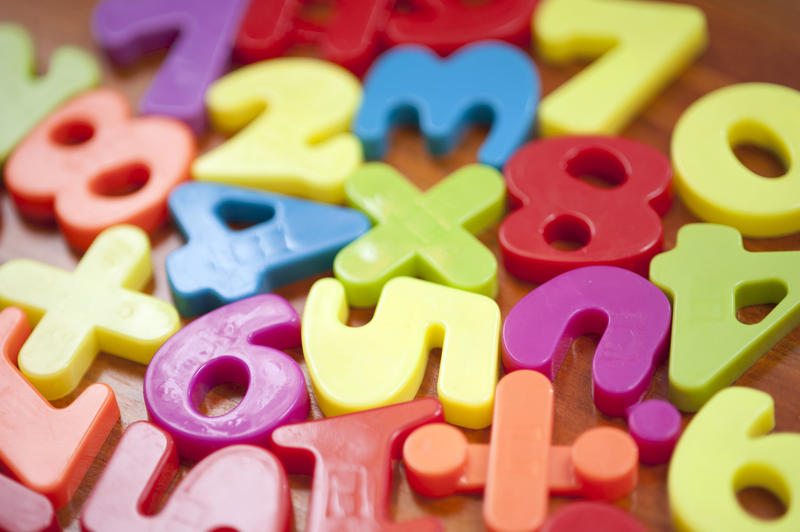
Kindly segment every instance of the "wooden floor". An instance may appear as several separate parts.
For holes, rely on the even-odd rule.
[[[710,46],[704,55],[659,96],[623,134],[649,144],[667,154],[672,129],[680,114],[701,95],[720,87],[741,81],[767,81],[800,89],[800,3],[795,0],[697,0],[692,2],[705,10],[710,30]],[[0,18],[24,24],[33,33],[39,69],[44,70],[55,47],[69,42],[96,52],[103,64],[104,84],[120,89],[134,101],[138,101],[165,54],[156,53],[124,70],[114,70],[92,44],[89,29],[92,0],[0,0]],[[79,510],[128,424],[147,418],[142,396],[143,366],[101,353],[75,394],[57,403],[64,406],[92,382],[105,382],[115,390],[122,416],[71,503],[58,513],[63,528],[77,531]],[[554,444],[569,444],[585,429],[601,424],[624,425],[620,419],[611,419],[597,412],[591,400],[590,362],[596,338],[586,337],[576,340],[555,381],[556,405]],[[778,344],[737,382],[769,392],[774,397],[778,431],[800,431],[800,332],[796,330]],[[79,259],[55,229],[22,221],[7,194],[3,194],[0,242],[0,261],[26,256],[71,270]],[[459,167],[473,161],[486,131],[473,131],[453,155],[436,159],[427,154],[417,132],[405,131],[396,136],[387,160],[425,189]],[[425,499],[410,491],[399,463],[395,468],[391,515],[398,521],[425,514],[437,515],[449,530],[483,530],[480,496],[456,496],[439,500]],[[655,530],[671,530],[666,488],[667,466],[642,467],[637,491],[618,504]],[[155,278],[149,289],[160,298],[170,300],[164,269],[165,256],[183,243],[173,228],[167,225],[152,235]],[[517,301],[535,287],[506,275],[501,269],[499,302],[504,318]],[[673,247],[678,227],[696,220],[677,199],[664,220],[666,249]],[[295,529],[304,530],[310,480],[292,476]],[[541,73],[545,94],[555,89],[581,67],[555,68],[544,65],[533,53]],[[749,250],[800,250],[799,235],[773,240],[746,240]],[[212,392],[204,404],[211,412],[229,409],[240,390],[230,387]],[[746,494],[744,501],[760,515],[776,515],[781,506],[760,492]],[[314,278],[278,290],[300,311]],[[432,353],[420,396],[434,395],[439,351]],[[744,155],[751,167],[774,173],[776,163],[753,149]],[[665,366],[658,368],[649,397],[666,398],[668,384]],[[499,258],[495,227],[480,236]],[[210,135],[200,141],[201,152],[221,142],[221,137]],[[744,320],[756,320],[769,310],[761,307],[745,311]],[[489,430],[470,432],[470,439],[486,442]],[[353,324],[369,320],[370,311],[354,312]],[[554,497],[551,501],[551,510],[570,500]],[[298,350],[290,354],[303,365],[302,353]],[[321,417],[315,403],[312,417]]]

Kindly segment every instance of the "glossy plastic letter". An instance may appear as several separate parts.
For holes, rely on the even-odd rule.
[[[701,219],[734,227],[745,235],[757,237],[775,237],[800,231],[800,166],[797,159],[800,148],[800,92],[788,87],[763,83],[744,83],[723,88],[703,96],[684,112],[674,129],[671,148],[677,191],[688,207]],[[743,143],[755,144],[776,154],[789,170],[778,179],[764,178],[754,173],[738,161],[732,149]]]
[[[441,531],[442,527],[435,518],[427,517],[403,523],[391,522],[389,515],[389,503],[391,492],[392,460],[400,457],[403,442],[408,434],[419,425],[442,420],[442,407],[435,399],[426,398],[359,413],[280,427],[272,434],[272,450],[280,457],[289,473],[313,474],[312,484],[305,530],[309,532],[339,532],[344,530],[382,532],[428,532]]]
[[[721,391],[708,401],[691,421],[678,444],[670,465],[668,480],[669,503],[676,529],[683,532],[702,532],[710,530],[735,530],[745,532],[788,532],[800,529],[800,457],[797,452],[800,442],[800,433],[779,433],[768,435],[775,425],[773,400],[768,394],[751,388],[733,387]],[[770,491],[782,501],[786,508],[786,513],[776,520],[763,520],[752,515],[737,502],[736,492],[747,487],[762,487]]]
[[[178,188],[170,195],[169,206],[176,224],[188,240],[187,244],[167,256],[166,269],[176,307],[183,316],[196,316],[228,303],[264,292],[270,292],[279,287],[331,269],[335,255],[344,246],[367,231],[371,225],[365,215],[355,210],[236,187],[206,183],[187,183]],[[228,223],[254,223],[245,229],[235,230],[229,228]]]
[[[562,507],[552,515],[539,532],[647,532],[649,529],[643,525],[630,514],[613,505],[596,502],[579,502],[568,504]]]
[[[124,433],[106,467],[84,505],[80,516],[81,530],[85,532],[208,531],[235,530],[239,532],[285,532],[290,527],[291,501],[288,481],[282,466],[271,452],[248,445],[236,445],[216,452],[195,465],[179,482],[160,511],[154,513],[175,477],[179,464],[171,436],[149,423],[140,421],[130,425]]]
[[[58,48],[53,55],[46,75],[36,78],[31,75],[35,71],[33,43],[24,28],[15,24],[2,23],[0,27],[0,119],[0,164],[4,163],[17,144],[44,118],[53,110],[72,96],[97,84],[100,77],[100,70],[94,58],[88,53],[78,48],[67,46]]]
[[[498,343],[500,328],[500,313],[497,304],[490,298],[402,276],[387,283],[370,324],[355,328],[347,327],[348,303],[341,283],[331,278],[322,279],[313,285],[306,302],[303,320],[303,349],[310,377],[321,409],[328,416],[372,408],[413,399],[421,384],[427,365],[427,355],[432,348],[443,347],[437,390],[448,422],[471,428],[484,428],[491,423],[493,399],[498,370]]]
[[[399,276],[418,276],[429,281],[493,297],[497,294],[497,264],[493,253],[473,236],[499,220],[503,213],[505,189],[501,175],[493,168],[482,165],[471,165],[461,168],[423,193],[390,166],[382,163],[372,163],[364,165],[347,180],[346,191],[349,202],[366,213],[377,225],[366,234],[342,249],[334,260],[334,274],[344,284],[350,305],[362,307],[375,305],[386,281]]]
[[[626,127],[638,112],[703,51],[708,40],[704,13],[697,7],[663,2],[637,2],[614,0],[547,0],[535,11],[534,28],[539,53],[548,63],[563,64],[581,58],[600,58],[543,99],[539,112],[540,133],[545,136],[572,134],[616,134]]]
[[[281,425],[305,420],[309,411],[309,400],[304,376],[298,364],[289,356],[277,349],[300,347],[300,320],[291,305],[280,296],[267,294],[256,296],[221,307],[191,322],[168,340],[155,355],[149,365],[144,380],[144,397],[150,419],[169,433],[175,441],[178,452],[182,457],[197,460],[216,450],[232,444],[247,444],[267,446],[272,430]],[[200,414],[198,408],[209,390],[224,382],[235,382],[247,388],[239,404],[225,414],[213,417]]]
[[[201,1],[191,0],[103,0],[95,10],[92,23],[94,38],[116,63],[129,65],[148,52],[170,47],[169,54],[140,102],[140,110],[143,114],[166,115],[184,121],[199,135],[206,126],[204,99],[207,89],[226,69],[237,30],[247,4],[246,0]]]
[[[429,49],[418,46],[404,46],[390,49],[377,60],[365,78],[364,99],[352,129],[362,142],[367,159],[379,159],[385,155],[392,129],[399,125],[416,123],[426,138],[429,151],[437,155],[445,154],[456,146],[469,125],[491,122],[491,129],[478,154],[479,162],[501,169],[509,158],[528,138],[534,125],[540,89],[538,71],[528,55],[512,45],[495,41],[484,41],[468,45],[447,59],[441,60]]]
[[[36,220],[57,220],[68,241],[77,248],[85,250],[99,233],[113,225],[127,223],[151,232],[165,221],[167,216],[167,198],[172,188],[189,177],[189,169],[196,152],[194,137],[184,125],[172,119],[156,116],[132,118],[127,98],[115,89],[98,89],[75,98],[45,119],[21,144],[9,160],[5,172],[7,186],[21,212]]]
[[[348,131],[361,97],[361,89],[358,79],[342,67],[321,60],[306,58],[281,58],[246,66],[227,75],[212,85],[207,94],[206,100],[214,127],[225,134],[239,133],[224,144],[204,154],[195,161],[192,172],[195,179],[252,187],[339,204],[344,198],[344,180],[363,162],[359,140]]]
[[[600,265],[617,266],[646,276],[650,259],[662,249],[663,231],[661,218],[669,209],[672,201],[671,182],[672,172],[668,159],[657,150],[637,141],[614,137],[561,137],[528,143],[516,152],[504,169],[512,208],[516,208],[500,225],[498,237],[505,267],[513,276],[540,283],[566,271],[583,266]],[[583,180],[584,176],[594,176],[612,187],[601,188]],[[578,245],[577,249],[565,249],[554,246],[558,241],[569,241]]]
[[[59,409],[53,408],[41,394],[25,379],[16,366],[18,352],[30,331],[25,315],[19,308],[7,308],[0,313],[0,402],[4,406],[0,411],[0,460],[22,484],[46,496],[55,507],[59,508],[67,504],[78,487],[91,463],[119,418],[119,412],[113,392],[107,385],[98,383],[89,385],[69,406]],[[5,497],[0,495],[0,508],[4,508]],[[11,519],[16,522],[15,514],[10,514]],[[5,517],[0,517],[0,522],[5,522]],[[6,529],[3,523],[0,529]]]
[[[29,320],[37,325],[19,353],[19,367],[27,379],[48,399],[57,399],[73,391],[100,350],[146,365],[163,342],[180,328],[180,320],[174,307],[163,301],[139,292],[149,281],[152,271],[149,240],[144,232],[132,226],[116,226],[101,233],[72,273],[29,259],[13,259],[0,265],[0,306],[18,305],[25,311]]]
[[[674,308],[669,361],[670,401],[683,411],[696,411],[719,390],[731,384],[746,371],[777,342],[800,324],[800,251],[750,252],[743,249],[741,235],[732,227],[710,224],[688,224],[679,229],[675,248],[656,257],[651,265],[650,279],[670,296]],[[748,305],[775,303],[775,308],[759,323],[745,324],[738,321],[736,315],[738,309]]]

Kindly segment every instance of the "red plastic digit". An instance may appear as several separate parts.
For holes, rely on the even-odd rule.
[[[335,417],[280,427],[272,433],[272,447],[290,473],[310,474],[314,476],[309,504],[306,531],[311,532],[354,530],[409,532],[437,531],[442,529],[437,520],[429,517],[401,523],[392,522],[389,518],[389,501],[391,490],[392,458],[399,458],[405,438],[414,429],[422,424],[443,420],[442,406],[437,399],[425,398],[381,408]]]
[[[640,523],[630,514],[614,506],[598,502],[580,502],[569,504],[560,508],[541,528],[540,532],[647,532],[647,528]]]
[[[291,45],[301,43],[315,43],[319,46],[321,58],[341,65],[359,74],[365,71],[379,51],[380,37],[388,17],[392,0],[341,0],[336,2],[332,12],[324,24],[316,24],[302,18],[304,0],[251,0],[238,34],[235,46],[235,52],[240,60],[250,62],[281,56]]]
[[[291,507],[288,481],[280,463],[270,452],[258,447],[243,445],[229,446],[210,455],[193,467],[175,488],[162,510],[153,514],[178,470],[178,460],[173,440],[168,434],[150,423],[141,421],[131,424],[123,435],[113,455],[85,504],[80,519],[83,532],[124,532],[212,530],[235,530],[239,532],[284,532],[288,529]]]
[[[6,183],[20,211],[31,218],[49,220],[55,217],[69,242],[77,248],[86,249],[98,234],[112,225],[126,223],[136,225],[147,231],[152,231],[166,220],[168,193],[180,182],[188,179],[190,165],[196,153],[194,137],[186,125],[174,119],[155,116],[131,118],[130,104],[122,93],[109,89],[99,89],[74,98],[42,122],[19,146],[8,161],[5,171]]]
[[[434,50],[441,55],[448,55],[460,47],[473,41],[491,39],[501,40],[527,48],[531,38],[531,19],[538,0],[494,0],[479,3],[462,0],[410,0],[410,11],[403,13],[394,12],[386,27],[386,39],[392,46],[400,44],[422,44]]]
[[[69,501],[114,425],[119,418],[119,410],[112,390],[105,384],[91,384],[68,408],[55,409],[25,378],[16,367],[18,351],[28,336],[30,331],[25,315],[20,309],[12,307],[0,312],[0,431],[0,460],[21,483],[47,496],[56,508],[62,507]]]
[[[33,491],[5,476],[0,473],[0,531],[7,532],[56,532],[61,530],[51,503],[46,497]]]
[[[658,151],[640,142],[614,137],[561,137],[529,143],[516,152],[504,169],[512,207],[520,207],[506,218],[499,229],[499,240],[506,269],[519,278],[540,283],[571,269],[592,265],[619,266],[647,276],[650,259],[662,250],[663,229],[660,217],[666,213],[672,202],[671,178],[672,172],[668,159]],[[573,241],[582,245],[578,250],[559,249],[553,245],[558,241]],[[585,176],[596,177],[613,186],[606,189],[584,181]]]

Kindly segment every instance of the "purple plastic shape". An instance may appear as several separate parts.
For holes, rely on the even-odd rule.
[[[179,331],[160,348],[148,366],[144,381],[144,399],[151,420],[169,433],[174,438],[179,455],[196,461],[216,450],[232,444],[252,444],[267,448],[272,430],[284,424],[305,421],[309,412],[309,400],[304,375],[296,361],[278,349],[300,347],[300,320],[292,306],[278,295],[266,294],[252,297],[226,305],[198,318]],[[200,414],[197,408],[209,390],[224,382],[234,382],[246,385],[246,391],[239,404],[223,415],[211,417]]]
[[[668,462],[682,432],[682,423],[681,416],[676,407],[667,401],[655,399],[645,401],[630,407],[627,413],[628,430],[639,448],[639,458],[642,463],[650,465],[658,465]]]
[[[599,410],[610,416],[624,416],[627,408],[642,399],[649,387],[655,368],[665,356],[671,321],[670,303],[660,289],[639,275],[617,267],[591,266],[569,271],[554,278],[533,290],[514,306],[505,321],[503,329],[503,362],[506,370],[533,369],[553,380],[575,337],[590,333],[602,334],[594,355],[592,370],[594,402]]]
[[[208,86],[225,72],[242,16],[247,5],[246,0],[105,0],[98,5],[93,16],[92,29],[95,40],[104,49],[115,63],[128,66],[145,53],[169,47],[170,51],[140,103],[140,113],[172,116],[185,122],[199,135],[206,128],[205,96]]]

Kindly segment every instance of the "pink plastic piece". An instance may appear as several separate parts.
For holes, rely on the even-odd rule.
[[[681,416],[677,408],[669,402],[661,400],[649,400],[629,407],[627,414],[628,429],[639,449],[640,461],[645,464],[656,465],[668,462],[682,431],[682,421]]]
[[[435,518],[429,517],[401,523],[392,522],[389,517],[389,500],[391,492],[392,458],[399,458],[405,437],[418,426],[443,419],[442,407],[438,400],[426,398],[352,414],[280,427],[272,433],[273,450],[279,456],[290,473],[313,474],[313,483],[308,508],[306,532],[370,531],[419,532],[443,530]]]
[[[159,350],[149,364],[144,381],[144,398],[150,418],[171,434],[182,457],[198,460],[214,451],[233,444],[249,444],[267,447],[272,430],[281,425],[306,420],[309,410],[309,398],[303,373],[298,364],[289,356],[275,348],[291,348],[300,346],[300,320],[295,310],[286,300],[277,295],[263,294],[229,304],[198,318],[171,337]],[[238,405],[225,414],[213,417],[203,415],[196,410],[208,391],[224,382],[234,382],[246,386],[247,390]]]
[[[24,486],[5,476],[0,473],[0,531],[7,532],[56,532],[62,530],[56,518],[56,514],[50,501],[44,496]]]
[[[641,400],[648,388],[655,368],[665,356],[671,320],[671,308],[666,296],[655,285],[638,275],[620,268],[603,266],[591,266],[570,271],[556,277],[532,291],[513,307],[503,326],[503,360],[506,370],[534,369],[553,380],[563,359],[574,339],[589,332],[602,334],[593,359],[593,394],[596,407],[607,415],[623,416],[627,407]]]
[[[647,528],[640,523],[631,515],[616,507],[606,504],[594,502],[579,502],[566,505],[561,508],[545,523],[539,532],[647,532]]]
[[[291,502],[287,478],[280,463],[270,452],[257,447],[242,445],[230,446],[211,455],[196,465],[178,484],[161,511],[153,515],[177,471],[178,462],[173,441],[167,433],[147,422],[136,422],[129,426],[123,435],[113,455],[85,504],[80,518],[82,531],[87,532],[206,531],[235,530],[239,532],[286,532],[290,520]]]

